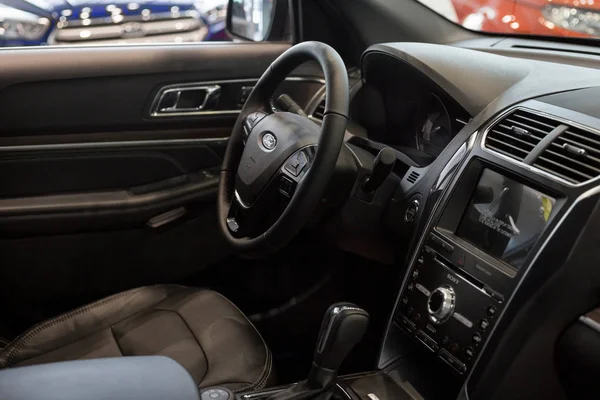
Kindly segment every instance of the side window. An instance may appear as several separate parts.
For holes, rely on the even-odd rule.
[[[226,29],[229,0],[0,0],[0,47],[34,46],[87,45],[115,45],[149,43],[190,43],[232,40]],[[239,30],[237,36],[256,41],[264,40],[267,36],[271,21],[272,0],[232,0],[232,31],[234,26]]]

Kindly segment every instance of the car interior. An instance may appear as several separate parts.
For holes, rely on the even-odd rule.
[[[0,50],[0,398],[7,399],[357,400],[598,399],[600,395],[600,267],[600,102],[600,50],[596,39],[486,33],[465,29],[415,0],[262,0],[261,34],[249,34],[234,0],[229,1],[226,25],[231,42],[15,47]]]

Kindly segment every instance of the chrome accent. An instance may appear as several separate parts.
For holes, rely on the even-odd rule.
[[[268,150],[272,150],[276,147],[277,143],[277,139],[276,138],[272,133],[268,132],[266,132],[262,137],[261,141],[264,147]]]
[[[579,123],[565,118],[527,107],[521,105],[517,105],[507,109],[490,122],[484,130],[482,136],[480,143],[480,147],[485,151],[513,164],[518,165],[523,168],[557,182],[572,187],[581,187],[599,179],[600,176],[594,178],[577,184],[575,184],[531,165],[504,155],[486,147],[485,142],[488,133],[495,124],[510,113],[520,109],[535,114],[557,121],[558,123],[567,125],[592,132],[600,135],[600,130]]]
[[[205,86],[222,85],[232,83],[256,83],[260,79],[231,79],[229,80],[221,80],[200,82],[166,86],[160,89],[159,93],[152,103],[149,116],[153,118],[175,117],[184,116],[213,116],[238,115],[241,111],[241,109],[229,110],[200,110],[193,113],[187,113],[173,112],[162,114],[155,114],[151,111],[157,109],[159,102],[159,95],[164,91],[169,89],[184,88],[191,86],[196,86],[200,87]],[[287,77],[284,81],[295,82],[307,82],[318,83],[324,85],[325,81],[324,79],[312,77]]]
[[[144,140],[136,141],[97,142],[74,143],[54,144],[26,145],[0,146],[0,153],[4,152],[37,151],[62,150],[92,149],[107,148],[123,148],[149,146],[178,145],[195,145],[199,144],[216,145],[226,144],[230,137],[222,137],[220,138],[179,139]]]
[[[342,387],[340,383],[336,383],[336,387],[345,395],[347,400],[349,400],[353,399],[353,398],[344,387]]]
[[[211,85],[209,86],[192,86],[176,87],[161,90],[157,96],[158,98],[154,103],[154,108],[151,115],[154,116],[158,116],[164,114],[173,114],[194,115],[195,113],[203,111],[209,105],[215,105],[219,98],[221,90],[221,85]],[[184,108],[178,107],[182,94],[187,92],[204,92],[204,98],[202,104],[196,107],[190,108]],[[175,98],[173,106],[162,108],[158,108],[163,100],[169,95],[173,95]]]
[[[581,322],[592,329],[596,330],[599,334],[600,332],[600,322],[597,321],[585,315],[583,315],[579,317],[579,321]]]
[[[454,172],[461,164],[461,163],[466,157],[468,153],[468,149],[472,148],[475,142],[477,136],[477,132],[474,132],[469,138],[457,151],[450,160],[441,172],[431,190],[431,192],[444,189],[451,179],[446,179],[452,177]]]
[[[428,299],[427,304],[427,310],[430,315],[430,320],[436,324],[441,324],[447,321],[451,316],[455,308],[456,296],[454,289],[448,285],[444,285],[439,287],[432,291]],[[433,296],[438,294],[442,296],[442,302],[440,306],[437,310],[432,310],[430,303]]]
[[[236,200],[241,207],[245,209],[249,209],[251,206],[252,205],[248,204],[241,199],[241,197],[237,191],[236,189],[234,192],[234,196]]]
[[[509,308],[511,303],[519,289],[529,273],[531,269],[552,238],[577,204],[586,199],[600,193],[600,186],[596,186],[583,193],[578,197],[575,200],[559,221],[543,243],[538,251],[532,260],[528,265],[507,301],[505,306],[497,318],[497,323],[492,325],[488,338],[493,336],[500,320],[504,317],[504,315]],[[484,342],[480,352],[476,359],[474,360],[473,365],[463,385],[464,391],[468,396],[467,389],[469,380],[473,371],[476,367],[478,362],[485,351],[489,341],[489,339]]]

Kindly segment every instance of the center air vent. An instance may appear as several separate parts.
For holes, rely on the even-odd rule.
[[[571,183],[578,184],[594,178],[600,175],[600,135],[596,133],[582,129],[573,127],[570,127],[565,131],[550,144],[534,162],[534,167],[541,169]]]
[[[487,148],[494,151],[522,162],[527,156],[540,141],[554,129],[560,125],[560,123],[549,118],[521,109],[517,109],[502,118],[493,125],[487,134],[484,145]]]
[[[412,171],[406,180],[412,184],[414,184],[418,179],[420,175],[418,172],[414,171]]]
[[[327,97],[323,97],[323,98],[319,104],[314,111],[312,116],[320,120],[323,120],[325,110],[326,98]]]

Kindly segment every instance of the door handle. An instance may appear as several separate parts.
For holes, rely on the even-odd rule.
[[[220,97],[221,89],[220,85],[213,85],[209,86],[199,86],[171,87],[167,89],[162,89],[157,95],[151,112],[151,116],[176,115],[193,115],[197,113],[213,110],[216,106]]]

